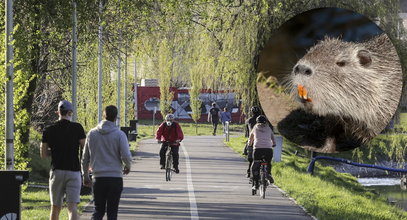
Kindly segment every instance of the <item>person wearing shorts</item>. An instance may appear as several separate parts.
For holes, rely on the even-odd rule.
[[[43,133],[41,146],[40,149],[41,158],[51,157],[51,166],[49,182],[51,208],[50,219],[55,220],[59,219],[60,211],[63,205],[64,195],[67,203],[69,220],[78,220],[77,205],[80,201],[81,179],[80,164],[79,155],[85,143],[86,136],[82,125],[71,121],[72,120],[73,108],[71,103],[65,100],[58,103],[58,110],[59,120],[46,128]]]

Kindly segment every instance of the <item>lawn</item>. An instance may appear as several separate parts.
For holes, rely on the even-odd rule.
[[[40,220],[45,220],[49,219],[50,209],[49,194],[48,189],[28,187],[22,194],[22,208],[21,219]],[[81,196],[81,201],[79,205],[78,205],[80,213],[86,204],[90,201],[92,195],[87,195],[85,196]],[[65,206],[60,214],[60,219],[68,219],[68,212]]]
[[[357,182],[356,178],[348,174],[338,173],[332,168],[316,164],[313,176],[306,172],[309,161],[309,153],[299,148],[297,148],[285,142],[283,146],[283,155],[282,162],[274,163],[272,172],[275,180],[275,184],[286,192],[318,219],[329,220],[352,220],[356,219],[361,220],[382,220],[407,219],[407,212],[388,204],[386,199],[373,191],[368,190]],[[233,139],[226,144],[240,154],[246,139],[243,137],[239,137]],[[297,155],[293,153],[297,150]]]

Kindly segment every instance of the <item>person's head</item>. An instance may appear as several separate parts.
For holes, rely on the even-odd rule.
[[[216,107],[216,103],[214,101],[212,104],[212,107]]]
[[[225,111],[223,112],[227,112],[228,110],[226,106],[223,110]]]
[[[117,117],[118,111],[117,107],[113,105],[108,105],[110,106],[105,107],[103,114],[104,119],[109,121],[113,122],[115,121]]]
[[[260,114],[260,108],[256,106],[252,106],[254,107],[251,107],[250,111],[252,115],[255,115],[253,116],[258,115]]]
[[[167,114],[165,117],[165,119],[167,126],[171,126],[175,118],[176,117],[172,114]]]
[[[68,101],[67,100],[63,100],[59,102],[58,107],[58,113],[60,118],[62,118],[70,120],[72,119],[73,112],[73,108],[72,104]]]
[[[267,118],[263,115],[259,115],[256,119],[256,123],[265,124],[267,122]]]

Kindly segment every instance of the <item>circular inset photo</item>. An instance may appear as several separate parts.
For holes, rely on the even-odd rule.
[[[400,62],[395,48],[387,35],[372,21],[360,14],[348,10],[336,8],[320,8],[305,12],[294,17],[282,25],[272,37],[260,55],[258,70],[257,87],[261,106],[269,120],[277,127],[279,133],[292,142],[308,150],[325,153],[334,153],[350,150],[365,144],[382,131],[391,120],[398,107],[401,95],[403,82]]]

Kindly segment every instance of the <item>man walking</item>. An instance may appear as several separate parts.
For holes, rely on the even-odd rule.
[[[58,220],[61,208],[63,204],[64,194],[66,195],[67,206],[70,220],[78,220],[77,205],[80,201],[81,178],[79,157],[80,153],[79,147],[83,147],[84,145],[86,136],[82,125],[71,121],[73,112],[73,108],[71,103],[65,100],[58,103],[58,110],[59,120],[44,130],[40,150],[41,158],[46,158],[51,156],[51,168],[49,182],[51,206],[50,220]]]
[[[113,220],[117,219],[118,208],[123,186],[123,174],[129,174],[131,166],[131,155],[126,135],[114,124],[118,114],[118,110],[115,106],[109,105],[104,110],[104,119],[98,125],[89,132],[85,144],[82,161],[82,168],[84,185],[88,186],[92,185],[89,176],[89,169],[92,171],[94,204],[95,208],[93,214],[92,219],[97,220],[102,220],[106,210],[108,220]]]
[[[218,124],[219,124],[220,114],[220,109],[216,107],[216,102],[212,103],[212,107],[209,111],[208,118],[208,122],[211,122],[213,126],[213,136],[216,136],[216,132]]]

